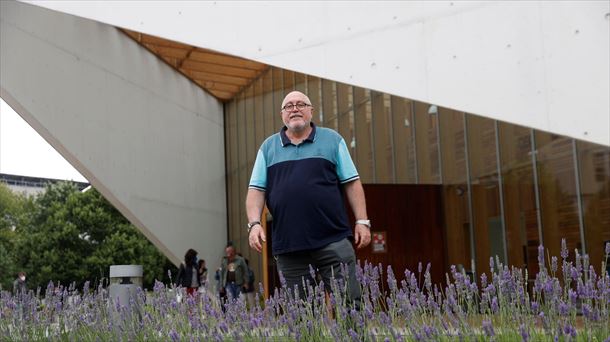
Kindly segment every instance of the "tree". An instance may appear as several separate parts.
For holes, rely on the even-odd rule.
[[[21,269],[19,265],[15,263],[15,252],[17,236],[15,230],[17,227],[23,225],[27,217],[26,213],[27,209],[31,207],[32,199],[22,195],[13,193],[6,185],[0,182],[0,288],[5,289],[10,289],[14,280]]]
[[[94,188],[82,194],[72,183],[61,182],[53,185],[48,185],[45,192],[35,199],[28,225],[17,227],[16,263],[24,265],[28,276],[28,287],[33,288],[38,287],[45,288],[49,281],[59,282],[65,285],[75,282],[80,287],[86,280],[97,283],[107,280],[110,264],[142,264],[144,269],[144,287],[152,287],[155,279],[166,280],[165,270],[174,267],[168,259],[163,255],[107,201]]]

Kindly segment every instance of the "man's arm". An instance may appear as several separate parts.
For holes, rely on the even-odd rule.
[[[248,222],[260,221],[265,201],[265,192],[251,188],[248,191],[246,199],[246,211],[248,219]],[[249,243],[250,247],[260,252],[262,251],[262,245],[266,240],[265,232],[264,232],[261,224],[253,226],[249,235]]]
[[[361,180],[357,179],[344,185],[345,193],[356,220],[368,218],[366,208],[365,196]],[[371,240],[370,228],[361,224],[356,224],[355,229],[355,243],[357,248],[359,249],[368,245]]]

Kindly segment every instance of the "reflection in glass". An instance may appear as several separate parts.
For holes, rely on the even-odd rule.
[[[263,86],[263,95],[264,117],[264,136],[266,137],[278,131],[280,127],[275,127],[276,117],[280,115],[279,111],[275,105],[273,94],[273,87],[272,70],[268,69],[265,73],[262,78]]]
[[[283,70],[278,68],[271,68],[273,81],[273,99],[274,111],[278,114],[274,116],[275,128],[275,132],[279,131],[284,125],[280,113],[282,105],[282,102],[286,94],[285,94],[283,85],[284,79],[283,74]]]
[[[321,103],[321,81],[319,78],[312,76],[307,76],[307,94],[312,103],[313,109],[313,116],[312,120],[317,126],[322,126],[323,120],[322,104]]]
[[[577,199],[572,139],[544,132],[536,131],[535,135],[538,160],[537,164],[539,183],[541,212],[543,232],[543,243],[549,250],[550,255],[560,255],[560,243],[562,238],[566,238],[568,250],[572,251],[576,248],[582,250],[580,235],[579,219]]]
[[[439,112],[442,156],[443,176],[443,208],[445,216],[445,224],[447,255],[447,260],[450,265],[461,265],[467,272],[471,272],[471,248],[470,225],[468,201],[468,193],[464,128],[464,113],[444,108],[439,108]]]
[[[433,111],[429,113],[431,105],[416,101],[415,104],[415,124],[418,173],[419,181],[420,184],[441,184],[439,158],[438,127],[438,114]]]
[[[373,129],[375,165],[375,182],[380,184],[389,183],[394,183],[394,167],[391,124],[392,120],[390,108],[390,99],[389,95],[378,92],[372,91],[371,96],[373,115]]]
[[[338,132],[338,121],[336,87],[336,83],[328,80],[322,79],[322,106],[323,126],[330,128]]]
[[[507,250],[509,264],[520,267],[527,267],[530,278],[535,276],[538,271],[537,255],[540,242],[539,236],[537,207],[535,195],[535,187],[532,158],[531,129],[506,123],[498,122],[499,132],[501,164],[503,187]]]
[[[601,263],[604,257],[604,252],[605,243],[610,241],[610,148],[605,146],[579,141],[577,143],[579,168],[580,172],[582,203],[586,244],[586,251],[590,257],[591,265],[597,268]]]
[[[253,82],[252,86],[254,87],[254,106],[253,111],[255,119],[254,120],[254,125],[255,137],[254,146],[256,150],[266,137],[265,132],[265,123],[263,99],[263,78],[259,78]]]
[[[294,89],[306,94],[307,94],[307,79],[306,75],[299,73],[294,72],[294,78],[295,82]]]
[[[353,105],[353,90],[351,86],[337,82],[337,103],[339,115],[338,119],[339,133],[344,139],[353,159],[355,156],[355,139]]]
[[[497,166],[495,122],[492,120],[472,115],[467,115],[466,119],[468,134],[468,146],[470,170],[472,217],[476,250],[476,268],[477,274],[489,271],[489,258],[498,256],[503,263],[505,263],[504,235],[500,207]]]
[[[247,148],[248,143],[246,139],[247,135],[246,116],[246,102],[245,95],[243,92],[238,96],[237,103],[237,130],[238,134],[237,138],[238,146],[238,188],[238,198],[245,198],[251,169],[248,169]],[[233,239],[238,242],[238,246],[235,248],[242,249],[248,246],[239,246],[239,243],[242,239],[242,233],[243,229],[239,229],[247,224],[246,219],[245,207],[241,204],[239,207],[239,224],[237,227],[233,227],[234,229]]]
[[[357,87],[354,87],[354,107],[356,140],[355,138],[356,158],[355,163],[361,179],[362,183],[374,183],[374,168],[372,142],[371,134],[372,130],[372,114],[370,96],[370,90]]]
[[[412,101],[407,99],[391,95],[392,129],[393,145],[394,149],[395,171],[396,183],[405,184],[416,184],[414,132],[413,134]]]

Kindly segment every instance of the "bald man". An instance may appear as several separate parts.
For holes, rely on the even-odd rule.
[[[371,241],[370,224],[367,215],[363,188],[344,139],[332,129],[318,127],[311,121],[314,108],[306,95],[295,90],[286,95],[282,103],[280,114],[285,126],[277,133],[266,139],[259,149],[251,177],[246,202],[248,221],[249,243],[252,248],[260,252],[267,236],[259,222],[265,203],[273,218],[272,245],[277,264],[289,287],[299,286],[301,299],[305,296],[303,285],[308,281],[315,286],[309,266],[324,280],[326,291],[330,291],[331,278],[346,279],[348,286],[347,297],[358,305],[361,295],[360,287],[355,277],[355,252],[352,243],[358,248],[366,247]],[[345,208],[343,191],[356,218],[355,228],[350,226]],[[341,273],[340,264],[347,265],[347,274]]]

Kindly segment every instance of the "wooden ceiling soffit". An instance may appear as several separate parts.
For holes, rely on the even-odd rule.
[[[125,29],[120,30],[175,69],[203,89],[222,101],[227,101],[232,99],[245,87],[254,81],[269,67],[265,64],[181,43]]]

